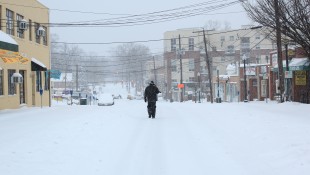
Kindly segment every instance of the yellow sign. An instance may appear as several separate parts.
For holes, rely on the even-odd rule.
[[[295,84],[298,85],[306,85],[306,71],[295,71]]]
[[[27,58],[23,57],[17,52],[9,51],[0,49],[0,57],[4,62],[5,63],[15,63],[19,62],[20,63],[25,64],[30,60]]]

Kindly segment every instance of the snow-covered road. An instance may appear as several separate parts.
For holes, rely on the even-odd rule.
[[[310,171],[310,128],[309,105],[290,103],[281,104],[273,103],[255,102],[246,104],[242,103],[225,103],[217,104],[188,102],[184,103],[176,103],[158,102],[157,107],[157,119],[147,119],[146,104],[140,100],[118,100],[114,106],[109,107],[56,105],[50,108],[30,108],[0,111],[0,174],[7,175],[83,175],[87,174],[92,175],[112,174],[117,175],[143,175],[147,174],[160,175],[187,175],[191,174],[200,175],[210,174],[215,175],[296,175],[307,175]]]

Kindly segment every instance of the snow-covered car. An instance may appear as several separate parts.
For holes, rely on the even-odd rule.
[[[113,94],[104,93],[106,94],[101,94],[97,96],[98,102],[98,106],[110,106],[114,105],[114,99],[112,95]]]

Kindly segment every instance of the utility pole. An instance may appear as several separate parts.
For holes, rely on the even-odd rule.
[[[157,86],[157,81],[156,72],[155,63],[155,59],[153,55],[153,65],[154,77],[155,83]]]
[[[76,65],[76,91],[78,91],[78,65]]]
[[[178,55],[179,53],[180,65],[180,84],[183,84],[183,77],[182,72],[183,74],[182,67],[182,58],[181,53],[182,55],[181,48],[181,38],[179,34],[179,51]],[[182,89],[181,87],[181,100],[179,101],[183,102],[183,97],[184,89],[184,85]]]
[[[204,44],[205,51],[206,57],[206,62],[208,69],[208,76],[210,88],[210,98],[212,104],[213,102],[213,92],[212,83],[211,68],[210,61],[208,57],[207,47],[207,43],[205,33],[204,27],[202,31],[203,32]]]
[[[284,83],[283,70],[282,53],[281,35],[281,24],[279,18],[279,5],[278,0],[274,0],[275,18],[276,27],[276,31],[277,49],[278,63],[279,87],[278,86],[280,92],[281,102],[283,102],[282,94],[284,89]],[[288,68],[288,65],[287,66]]]
[[[211,68],[210,60],[209,59],[207,49],[207,42],[205,34],[205,32],[204,27],[202,31],[197,31],[192,33],[198,33],[203,32],[204,47],[205,51],[206,65],[208,69],[208,76],[210,88],[210,99],[212,104],[213,102],[213,90],[212,83]]]

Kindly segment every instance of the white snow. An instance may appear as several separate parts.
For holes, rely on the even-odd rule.
[[[46,66],[40,61],[35,58],[31,58],[31,61],[35,63],[44,68],[46,68]]]
[[[147,118],[146,105],[143,100],[128,100],[124,98],[116,101],[114,106],[92,106],[66,105],[66,102],[54,102],[53,107],[33,108],[25,108],[14,110],[0,110],[0,174],[7,175],[136,175],[280,175],[308,175],[310,171],[310,105],[290,102],[280,104],[275,102],[225,103],[216,104],[187,102],[181,103],[177,102],[171,103],[160,100],[157,104],[156,120]],[[115,91],[120,87],[105,86],[104,93],[110,89]]]
[[[16,45],[18,45],[18,43],[9,35],[5,33],[1,30],[0,31],[0,41]]]
[[[309,60],[308,58],[292,58],[292,59],[289,64],[289,66],[309,66],[310,61]]]

